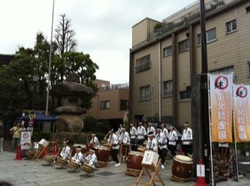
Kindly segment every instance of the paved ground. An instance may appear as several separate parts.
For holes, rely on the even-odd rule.
[[[47,163],[43,159],[39,159],[35,161],[27,160],[24,159],[20,160],[15,160],[16,155],[17,154],[9,151],[0,152],[0,181],[4,180],[9,182],[16,186],[35,186],[39,185],[64,186],[76,185],[97,186],[132,186],[136,185],[137,177],[126,175],[125,172],[127,169],[127,164],[122,164],[118,167],[114,167],[114,163],[109,162],[107,166],[102,168],[98,168],[95,173],[94,177],[84,177],[81,175],[86,175],[86,173],[82,171],[74,173],[69,173],[70,169],[59,169],[57,165],[49,166],[45,166]],[[172,171],[172,164],[173,160],[169,159],[171,160],[167,160],[164,170],[159,167],[159,173],[164,182],[165,185],[170,186],[192,186],[196,184],[196,181],[185,182],[181,182],[171,181]],[[218,186],[245,186],[250,185],[250,172],[244,177],[240,178],[238,182],[231,179],[221,182],[215,184]],[[240,168],[247,170],[250,166],[248,163],[240,163]],[[149,177],[145,173],[141,181],[145,183],[149,182]],[[245,158],[245,162],[249,161],[250,163],[250,158]],[[157,182],[156,185],[163,185]]]

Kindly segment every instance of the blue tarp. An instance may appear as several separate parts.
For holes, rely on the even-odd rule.
[[[34,112],[34,116],[36,117],[32,118],[36,121],[56,121],[56,117],[58,116],[54,115],[46,115],[39,112]],[[22,116],[18,119],[25,120],[30,120],[30,114],[26,114],[25,116]]]

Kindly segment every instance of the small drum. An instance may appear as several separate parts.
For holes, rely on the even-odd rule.
[[[46,155],[43,157],[43,161],[44,160],[50,164],[53,162],[54,162],[55,157],[54,156]]]
[[[110,148],[103,146],[95,146],[96,153],[95,151],[95,153],[97,157],[98,162],[97,163],[97,167],[102,167],[106,166],[109,160],[109,155],[110,157],[111,152]]]
[[[141,164],[142,162],[144,153],[135,151],[131,151],[131,153],[130,151],[128,155],[127,166],[127,170],[138,170],[138,171],[142,170],[142,164]]]
[[[76,169],[80,168],[80,165],[73,160],[71,160],[68,165],[69,168]]]
[[[94,172],[94,168],[85,163],[84,163],[82,167],[82,170],[85,172],[90,173]]]
[[[172,169],[173,178],[180,179],[178,180],[185,181],[189,181],[192,173],[192,168],[193,162],[191,158],[187,156],[181,155],[176,155],[173,160]]]
[[[63,167],[67,165],[68,164],[67,160],[66,160],[62,158],[58,157],[56,160],[56,164],[57,164]]]
[[[137,149],[137,151],[142,152],[144,152],[146,149],[147,148],[143,146],[139,146]]]
[[[34,151],[30,150],[27,150],[25,154],[26,154],[26,156],[30,159],[32,159],[35,154]]]

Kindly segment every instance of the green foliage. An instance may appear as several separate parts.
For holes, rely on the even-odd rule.
[[[108,131],[110,130],[110,124],[109,122],[105,120],[101,121],[99,121],[94,118],[90,116],[89,116],[84,119],[84,125],[83,132],[90,133],[96,133],[96,134],[101,136],[105,136]],[[101,139],[103,138],[98,138]]]

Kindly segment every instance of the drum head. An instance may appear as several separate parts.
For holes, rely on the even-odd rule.
[[[110,151],[110,148],[109,148],[105,146],[95,146],[95,149],[98,150],[103,150]]]
[[[192,159],[190,157],[182,155],[177,155],[176,154],[175,159],[178,160],[186,162],[192,162]]]
[[[129,154],[132,155],[139,156],[143,156],[145,154],[142,152],[134,151],[130,151]]]

